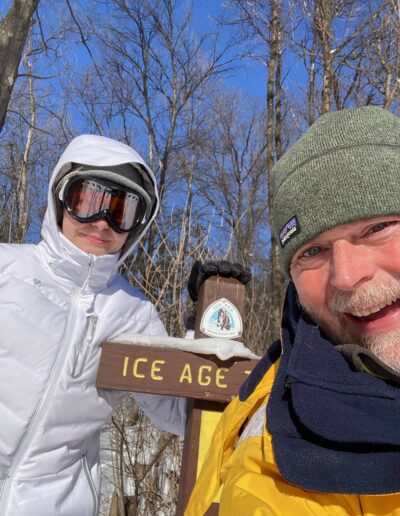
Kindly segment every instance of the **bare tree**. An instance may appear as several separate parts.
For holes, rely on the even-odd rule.
[[[395,77],[396,71],[396,48],[397,44],[396,29],[398,22],[393,2],[389,0],[377,2],[359,2],[355,0],[306,0],[301,3],[296,1],[292,2],[291,34],[295,44],[294,49],[295,53],[300,53],[309,79],[306,85],[306,104],[300,97],[298,108],[293,107],[306,121],[308,126],[314,122],[316,114],[322,114],[333,109],[341,109],[355,105],[363,105],[372,102],[385,105],[384,96],[391,99],[397,90]],[[389,80],[391,93],[389,93],[388,84],[384,82]],[[307,105],[307,113],[302,107]]]
[[[14,0],[13,4],[5,17],[0,21],[0,133],[4,125],[7,109],[16,78],[18,74],[18,69],[28,34],[33,14],[37,7],[39,0]]]
[[[258,101],[251,100],[233,92],[225,91],[220,93],[210,105],[209,122],[209,139],[198,150],[195,177],[197,195],[206,201],[205,210],[214,210],[220,220],[215,251],[227,258],[239,261],[249,266],[263,260],[268,243],[266,238],[268,206],[266,202],[267,196],[267,178],[265,172],[266,126],[264,111],[260,109]],[[217,244],[219,239],[222,245]]]
[[[110,450],[104,456],[104,479],[103,500],[101,512],[102,516],[134,516],[140,514],[156,514],[173,515],[175,511],[175,503],[179,484],[177,476],[179,471],[182,440],[166,432],[159,431],[153,427],[148,419],[137,407],[131,398],[127,397],[121,407],[114,415],[110,423],[108,434],[104,433],[102,437],[104,448]]]
[[[259,50],[257,55],[267,69],[266,103],[267,107],[266,150],[266,173],[268,180],[268,203],[270,228],[273,215],[272,209],[273,201],[271,183],[271,173],[273,165],[282,154],[282,71],[283,37],[282,6],[281,0],[231,0],[230,5],[236,8],[237,16],[230,23],[240,26],[247,38],[255,39],[261,49],[261,57]],[[284,275],[280,265],[278,245],[271,232],[270,249],[270,280],[271,284],[270,293],[269,326],[266,338],[269,343],[279,336],[280,321],[284,281]]]
[[[400,12],[399,14],[400,5],[396,0],[390,0],[390,2],[385,2],[381,9],[377,11],[368,28],[368,32],[364,36],[364,52],[362,56],[362,67],[364,71],[364,83],[369,92],[369,98],[372,100],[377,100],[387,109],[394,105],[399,106],[400,84]]]
[[[123,130],[122,137],[130,143],[132,134],[139,134],[140,145],[146,150],[149,164],[157,174],[162,202],[172,178],[170,167],[176,153],[192,143],[186,139],[190,134],[183,129],[189,106],[204,98],[209,84],[228,70],[232,59],[227,57],[227,48],[218,44],[216,35],[204,33],[195,37],[192,30],[192,10],[188,4],[184,9],[172,0],[112,0],[112,17],[97,19],[92,28],[101,44],[102,55],[99,81],[100,88],[107,93],[111,108],[108,112],[114,122],[119,119]],[[156,244],[154,239],[156,234],[153,229],[147,241],[147,250],[150,255]]]

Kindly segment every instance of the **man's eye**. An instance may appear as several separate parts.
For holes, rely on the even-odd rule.
[[[376,224],[370,228],[369,232],[372,233],[380,232],[381,231],[390,225],[391,225],[391,222],[383,222]]]
[[[304,251],[303,256],[306,257],[313,257],[317,255],[321,252],[322,248],[319,246],[313,246]]]

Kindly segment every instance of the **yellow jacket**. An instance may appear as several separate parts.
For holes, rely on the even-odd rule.
[[[379,516],[391,515],[400,516],[400,494],[380,495],[356,495],[325,493],[307,491],[285,481],[281,475],[276,465],[271,443],[271,436],[265,426],[265,410],[261,411],[264,415],[263,428],[261,432],[246,429],[243,435],[239,437],[244,425],[256,412],[260,407],[266,407],[278,367],[276,362],[269,370],[250,396],[244,401],[235,398],[225,410],[215,431],[212,442],[185,512],[185,516],[199,516],[204,515],[222,486],[219,512],[220,516],[265,516],[269,515],[298,516],[354,516],[358,515]]]

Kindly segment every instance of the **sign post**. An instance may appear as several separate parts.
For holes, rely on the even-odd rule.
[[[104,342],[102,350],[96,384],[97,388],[174,395],[188,398],[188,408],[177,510],[178,516],[183,514],[201,466],[202,459],[210,441],[212,432],[225,406],[238,392],[240,386],[258,361],[253,359],[233,357],[228,360],[221,360],[215,355],[206,355],[179,350],[111,342]],[[195,328],[195,338],[211,337],[240,339],[243,330],[242,317],[244,302],[244,285],[238,280],[211,275],[202,285],[199,292]],[[206,515],[217,514],[218,505],[214,503]]]
[[[244,286],[240,281],[230,278],[224,278],[218,275],[211,277],[203,283],[199,292],[195,328],[195,338],[212,337],[241,338],[243,332]],[[203,457],[198,458],[200,452],[206,452],[199,446],[205,442],[210,443],[213,431],[225,406],[238,392],[238,388],[232,383],[229,390],[229,398],[224,401],[215,399],[207,401],[192,399],[188,405],[187,420],[182,461],[180,486],[177,510],[178,516],[183,514],[201,466]],[[218,504],[214,503],[207,512],[207,516],[216,515],[218,511]],[[239,388],[252,367],[246,364],[245,374],[241,378]]]

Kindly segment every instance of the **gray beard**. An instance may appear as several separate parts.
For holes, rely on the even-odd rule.
[[[389,305],[400,298],[400,280],[390,277],[387,281],[375,284],[367,283],[350,292],[344,291],[334,291],[328,302],[328,307],[330,311],[337,319],[340,328],[334,329],[327,327],[318,315],[306,307],[303,307],[311,317],[327,334],[335,344],[353,344],[361,346],[376,355],[383,363],[400,373],[400,327],[384,333],[371,335],[361,335],[343,320],[343,313],[358,313],[373,312],[377,308]]]
[[[312,319],[328,336],[335,345],[340,345],[349,344],[358,345],[370,351],[385,364],[400,374],[400,328],[385,333],[372,335],[356,335],[343,324],[338,332],[334,332],[329,328],[319,319],[317,315],[313,313],[309,310],[305,309],[306,312]]]

